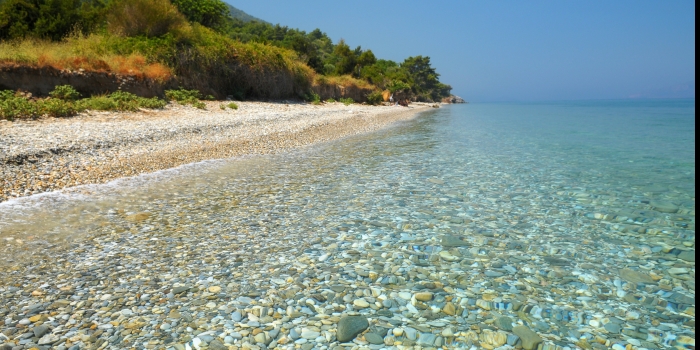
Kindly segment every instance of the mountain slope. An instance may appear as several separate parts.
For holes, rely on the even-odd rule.
[[[231,16],[234,18],[242,20],[244,22],[248,22],[255,21],[263,23],[269,23],[265,21],[256,17],[252,16],[241,10],[227,3],[226,4],[229,9]]]

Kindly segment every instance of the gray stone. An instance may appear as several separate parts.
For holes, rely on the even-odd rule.
[[[544,260],[549,264],[553,266],[566,266],[570,264],[570,261],[554,257],[544,257]]]
[[[355,336],[363,331],[369,327],[369,324],[367,318],[363,316],[346,316],[341,317],[338,323],[336,336],[339,342],[345,342],[350,341],[355,338]]]
[[[213,336],[206,334],[202,335],[199,335],[198,338],[200,338],[204,343],[208,343],[212,342],[215,338]]]
[[[215,339],[208,344],[208,349],[215,350],[226,350],[229,348],[217,339]]]
[[[435,342],[437,336],[431,333],[421,333],[417,341],[418,346],[419,345],[426,346],[433,346]]]
[[[673,203],[661,201],[651,201],[650,204],[654,209],[655,210],[664,213],[675,213],[679,210],[678,206],[674,205]]]
[[[604,328],[609,332],[615,334],[619,334],[621,330],[621,328],[618,324],[610,322],[610,323],[605,324]]]
[[[44,336],[49,331],[49,327],[47,325],[43,324],[39,326],[33,328],[33,330],[35,337],[40,338]]]
[[[625,280],[634,283],[644,283],[648,284],[655,283],[651,276],[645,273],[626,268],[620,270],[620,277]]]
[[[517,342],[518,342],[520,338],[516,335],[512,334],[508,334],[507,339],[507,344],[511,346],[515,346]]]
[[[414,329],[410,327],[405,327],[404,330],[404,332],[407,338],[414,341],[417,339],[417,331]]]
[[[690,262],[695,262],[695,251],[693,250],[685,250],[687,251],[682,251],[677,257],[682,260]]]
[[[443,346],[444,342],[444,341],[443,337],[439,336],[437,336],[435,340],[433,345],[436,347],[441,348]]]
[[[694,305],[695,303],[695,298],[683,294],[681,293],[675,292],[668,297],[668,301],[678,304]]]
[[[312,340],[320,336],[320,332],[312,331],[302,331],[301,336],[302,338]]]
[[[172,293],[176,295],[179,294],[180,294],[190,289],[190,287],[188,286],[179,286],[181,287],[176,287],[172,289]]]
[[[383,344],[383,337],[378,334],[374,333],[368,333],[364,335],[366,341],[367,341],[372,344],[378,344],[376,345]]]
[[[500,317],[498,317],[494,323],[499,329],[510,332],[513,328],[513,321],[510,317],[504,316]]]
[[[538,344],[542,343],[543,339],[536,333],[528,328],[529,327],[519,325],[513,328],[513,333],[521,339],[523,348],[526,350],[532,350],[537,348]]]
[[[441,241],[441,245],[445,247],[460,247],[469,246],[469,243],[460,239],[460,238],[455,236],[446,234],[442,237]]]
[[[47,334],[38,340],[38,345],[49,345],[54,343],[58,341],[59,339],[59,337],[55,335],[49,334]]]
[[[488,277],[498,277],[503,276],[503,273],[497,271],[489,270],[488,270],[483,273]]]
[[[242,319],[243,318],[241,313],[238,311],[236,311],[232,313],[231,318],[234,322],[240,322]]]

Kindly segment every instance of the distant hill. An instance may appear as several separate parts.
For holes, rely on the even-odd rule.
[[[269,23],[265,21],[256,17],[252,16],[241,10],[227,3],[230,13],[233,18],[236,18],[241,20],[244,22],[248,22],[255,21],[263,23]]]

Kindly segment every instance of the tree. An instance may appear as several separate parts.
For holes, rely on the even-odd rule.
[[[21,0],[8,0],[0,4],[0,39],[6,39],[23,38],[32,32],[34,28],[34,24],[39,17],[39,10],[35,1]]]
[[[438,79],[439,75],[431,65],[429,56],[417,56],[407,58],[401,65],[401,69],[405,69],[411,82],[413,92],[421,99],[437,100],[444,95],[447,90],[447,96],[449,96],[450,87],[441,83]]]
[[[356,57],[354,53],[342,38],[335,47],[333,53],[336,62],[335,64],[335,74],[340,75],[348,74],[352,73],[355,67],[356,63]]]
[[[39,6],[39,18],[34,24],[34,34],[38,37],[48,38],[55,41],[60,40],[64,37],[77,25],[79,25],[80,19],[79,8],[80,0],[47,0]]]
[[[75,30],[79,30],[86,34],[102,23],[105,14],[106,0],[7,0],[0,2],[0,39],[23,38],[29,36],[54,40],[61,40]]]
[[[356,74],[359,78],[361,76],[363,68],[369,66],[373,65],[377,61],[375,56],[371,50],[367,50],[367,51],[362,52],[357,59],[357,69]]]
[[[176,6],[189,22],[196,22],[211,28],[220,28],[224,26],[230,18],[228,6],[223,2],[219,0],[172,0],[172,4]]]
[[[155,37],[160,36],[187,25],[186,18],[167,0],[120,0],[112,3],[107,20],[107,27],[110,32],[118,35],[129,36],[136,36],[143,35],[149,37]]]

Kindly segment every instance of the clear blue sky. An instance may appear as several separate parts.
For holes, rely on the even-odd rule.
[[[695,2],[687,0],[659,1],[638,0],[592,1],[390,1],[384,2],[361,0],[349,2],[310,0],[284,1],[260,0],[253,1],[225,0],[236,7],[263,20],[307,31],[320,28],[336,42],[342,38],[352,47],[360,45],[364,49],[371,49],[377,57],[402,62],[406,57],[418,55],[430,56],[442,82],[452,85],[453,93],[471,101],[531,101],[652,97],[695,97]]]

